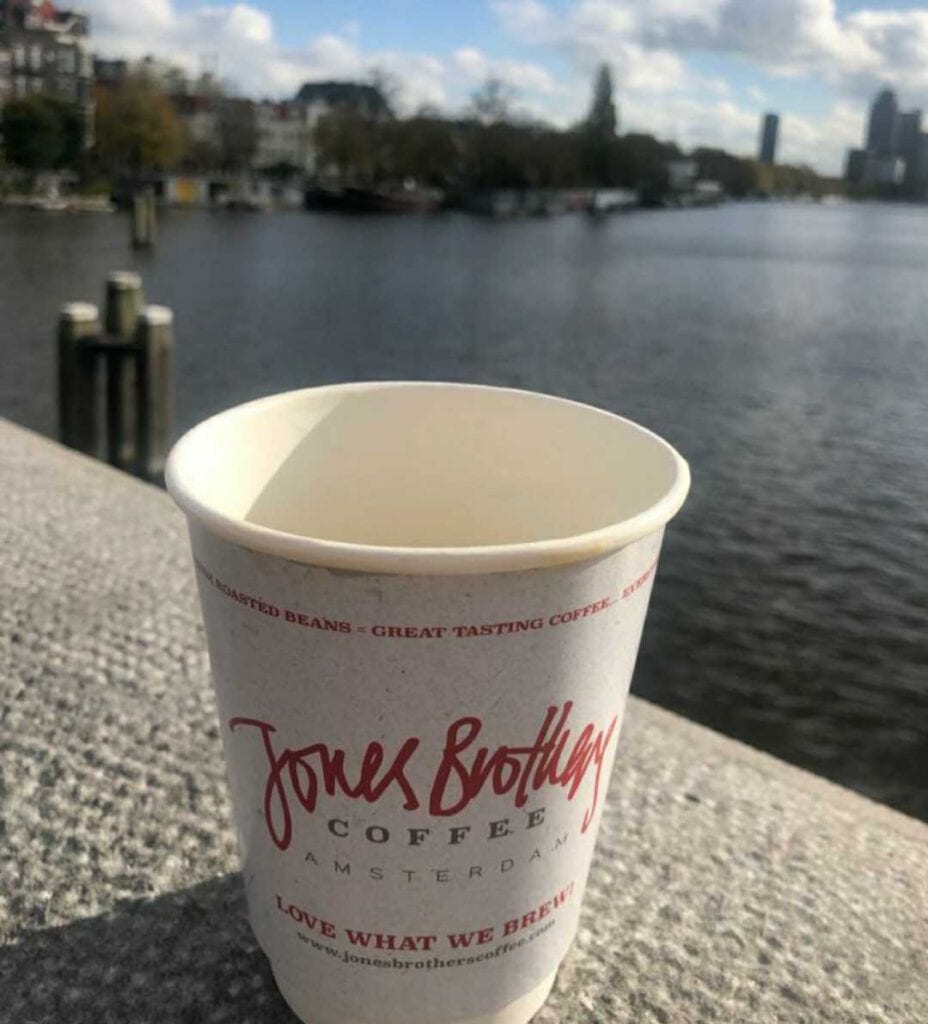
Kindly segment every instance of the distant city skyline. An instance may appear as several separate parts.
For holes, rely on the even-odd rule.
[[[604,59],[613,67],[623,130],[646,130],[687,147],[698,145],[720,146],[743,155],[756,155],[759,119],[767,110],[781,113],[777,162],[810,164],[822,173],[841,174],[847,148],[860,145],[872,96],[885,84],[905,93],[913,106],[928,106],[928,64],[920,57],[928,48],[928,8],[897,0],[797,0],[788,4],[761,4],[754,0],[484,0],[335,0],[311,5],[284,0],[220,3],[215,0],[78,0],[74,5],[92,15],[92,47],[103,56],[157,54],[194,70],[212,69],[246,95],[290,96],[303,81],[320,78],[363,79],[375,67],[387,72],[399,83],[399,103],[407,110],[426,103],[451,113],[463,109],[471,92],[489,76],[499,77],[515,91],[517,108],[562,126],[580,119],[588,107],[594,67]]]
[[[919,108],[902,111],[896,91],[885,87],[875,97],[870,107],[865,137],[862,146],[849,148],[844,175],[847,181],[858,186],[886,186],[901,187],[909,198],[925,199],[928,194],[928,135],[922,131],[923,111]]]

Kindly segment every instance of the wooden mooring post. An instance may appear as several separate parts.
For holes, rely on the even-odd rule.
[[[98,437],[97,411],[98,369],[93,349],[101,333],[98,309],[94,304],[83,302],[71,302],[61,307],[58,324],[58,389],[59,437],[65,445],[91,455],[97,455]]]
[[[154,192],[150,187],[133,196],[131,219],[131,234],[133,247],[138,249],[154,247],[156,228],[156,208]]]
[[[168,307],[142,304],[141,278],[133,272],[117,272],[107,278],[105,310],[102,327],[97,308],[89,303],[69,303],[61,308],[58,325],[59,432],[62,443],[97,458],[101,455],[112,465],[152,482],[162,482],[164,465],[172,433],[173,314]]]
[[[136,414],[136,456],[135,475],[150,481],[163,481],[165,459],[170,445],[173,419],[172,386],[173,352],[174,340],[172,311],[167,307],[159,305],[149,305],[142,308],[138,320],[135,339],[137,366],[135,410]]]
[[[131,271],[116,271],[107,276],[105,294],[104,321],[105,334],[99,339],[99,348],[106,361],[106,422],[107,462],[129,473],[134,470],[136,455],[135,417],[134,411],[138,372],[136,360],[126,358],[127,348],[134,343],[138,316],[143,304],[142,280],[139,274]]]

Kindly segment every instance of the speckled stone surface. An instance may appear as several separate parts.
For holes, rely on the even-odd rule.
[[[164,494],[12,426],[0,422],[0,1021],[12,1024],[179,1022],[292,1022],[245,920],[214,708],[183,519]],[[689,1024],[708,1021],[736,1024],[926,1024],[928,1011],[928,828],[640,701],[631,701],[578,938],[538,1023]]]

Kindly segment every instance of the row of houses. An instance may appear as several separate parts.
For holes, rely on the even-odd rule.
[[[372,118],[389,117],[389,108],[381,92],[374,85],[331,81],[306,83],[290,101],[254,101],[225,95],[216,77],[208,72],[192,77],[178,66],[149,57],[134,61],[93,58],[90,47],[90,23],[87,15],[57,5],[50,0],[0,0],[0,104],[37,93],[53,94],[85,109],[87,146],[92,144],[94,87],[116,88],[131,77],[145,80],[168,96],[185,127],[189,142],[205,155],[221,153],[238,139],[240,158],[235,161],[257,169],[286,166],[301,174],[312,175],[316,172],[315,128],[320,118],[337,106],[349,106]]]
[[[179,67],[149,56],[137,61],[95,59],[93,71],[95,84],[107,88],[117,88],[130,77],[148,82],[169,97],[185,128],[191,146],[205,152],[222,153],[232,143],[247,143],[247,163],[254,169],[286,166],[309,176],[316,172],[315,129],[320,119],[336,107],[350,107],[371,118],[390,117],[389,106],[376,86],[362,83],[326,81],[305,83],[293,99],[282,101],[258,101],[225,95],[219,82],[209,71],[192,79]]]
[[[320,119],[336,107],[348,107],[375,118],[389,116],[389,109],[380,91],[374,86],[361,83],[325,81],[304,84],[291,101],[255,101],[217,95],[201,90],[173,96],[171,101],[185,125],[189,141],[219,152],[227,146],[229,133],[240,138],[251,139],[248,164],[255,169],[287,167],[299,173],[311,176],[317,172],[316,128]]]

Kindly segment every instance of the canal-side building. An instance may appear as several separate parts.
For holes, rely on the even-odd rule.
[[[259,169],[288,166],[311,178],[319,172],[315,135],[319,121],[334,110],[346,109],[372,120],[385,120],[391,116],[389,106],[380,89],[371,84],[347,82],[323,81],[303,83],[293,100],[278,102],[262,102],[255,105],[257,139],[253,167]]]
[[[131,78],[173,98],[183,96],[216,98],[223,95],[223,89],[220,82],[212,72],[205,70],[194,76],[180,65],[149,55],[136,60],[116,59],[95,57],[93,62],[94,78],[97,85],[109,88],[118,88]]]
[[[382,91],[375,84],[337,81],[305,82],[296,94],[295,102],[303,106],[316,118],[336,108],[349,108],[366,118],[373,120],[387,120],[392,116],[389,105]]]
[[[44,0],[0,0],[0,104],[38,93],[50,94],[80,106],[84,111],[87,129],[86,144],[92,142],[93,80],[92,58],[88,48],[89,32],[89,18],[85,13]]]
[[[256,144],[252,165],[257,170],[288,167],[310,176],[315,170],[314,121],[307,117],[307,108],[302,104],[291,101],[263,101],[255,105]]]

